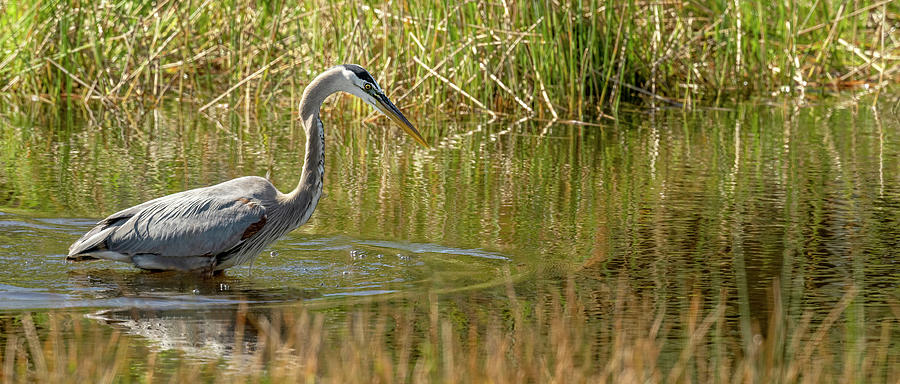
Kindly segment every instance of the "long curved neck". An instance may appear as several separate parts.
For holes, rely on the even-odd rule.
[[[297,187],[287,195],[290,203],[298,210],[295,215],[300,220],[299,225],[304,223],[315,208],[322,191],[324,170],[324,135],[322,123],[319,117],[320,106],[329,95],[339,91],[338,80],[342,77],[341,70],[337,68],[332,68],[317,76],[306,88],[300,103],[300,116],[307,135],[305,160],[302,169],[301,176]]]

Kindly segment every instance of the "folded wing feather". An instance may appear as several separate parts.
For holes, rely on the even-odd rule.
[[[70,247],[68,259],[77,259],[80,254],[111,252],[128,255],[143,254],[152,254],[164,256],[190,256],[215,255],[235,247],[246,239],[248,230],[258,231],[265,222],[266,209],[258,200],[237,194],[222,194],[220,189],[214,194],[205,189],[197,189],[162,197],[116,213],[103,220]]]

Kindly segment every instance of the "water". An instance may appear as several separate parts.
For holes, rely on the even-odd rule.
[[[601,296],[622,277],[655,304],[684,309],[695,291],[714,298],[727,293],[730,318],[765,325],[776,288],[792,318],[808,310],[821,319],[852,286],[859,290],[866,321],[877,326],[900,295],[900,121],[889,105],[876,109],[830,102],[798,108],[787,101],[784,105],[744,105],[722,110],[628,112],[600,127],[528,121],[490,121],[481,117],[420,119],[418,128],[438,145],[424,150],[396,130],[324,112],[327,152],[324,196],[310,223],[272,245],[250,265],[230,269],[226,276],[208,279],[171,273],[148,274],[118,262],[64,263],[67,247],[102,216],[155,197],[244,175],[268,175],[281,190],[290,190],[298,180],[305,139],[290,109],[262,112],[256,118],[220,110],[200,116],[173,106],[137,113],[109,110],[49,112],[39,105],[5,112],[0,125],[0,318],[62,310],[85,314],[92,321],[121,329],[161,349],[177,348],[215,357],[228,342],[236,307],[265,312],[302,302],[326,313],[340,312],[359,299],[383,301],[437,294],[442,301],[467,300],[468,306],[505,295],[505,281],[511,277],[522,300],[533,300],[544,284],[559,285],[573,277],[580,291]],[[198,320],[214,328],[196,329]]]
[[[32,218],[18,214],[2,213],[0,223],[5,230],[0,293],[0,310],[21,309],[43,310],[74,307],[125,307],[160,308],[211,307],[241,303],[270,303],[345,296],[381,295],[415,290],[424,284],[443,289],[459,287],[476,278],[487,279],[496,278],[495,273],[485,272],[508,262],[508,258],[498,253],[475,249],[452,248],[435,244],[356,239],[342,235],[327,237],[296,234],[287,236],[258,257],[252,265],[231,269],[226,276],[206,279],[179,273],[144,273],[126,264],[109,261],[75,264],[65,263],[64,258],[68,243],[90,228],[94,221],[79,219],[50,219]],[[56,251],[41,254],[34,251],[38,242]],[[444,270],[448,264],[453,270]]]

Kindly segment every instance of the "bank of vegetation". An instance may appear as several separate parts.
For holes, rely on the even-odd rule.
[[[133,102],[152,107],[169,98],[201,110],[224,106],[254,110],[278,103],[296,102],[304,84],[322,68],[342,62],[358,62],[373,71],[407,110],[456,112],[469,111],[547,118],[581,118],[615,112],[621,100],[638,100],[677,106],[709,105],[774,94],[808,95],[839,90],[878,92],[900,78],[900,5],[891,0],[709,1],[465,1],[461,2],[301,1],[137,1],[129,0],[87,1],[28,0],[0,2],[0,96],[7,102],[39,102],[55,104],[100,103],[112,106]]]

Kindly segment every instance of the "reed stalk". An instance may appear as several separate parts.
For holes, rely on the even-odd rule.
[[[221,106],[246,109],[248,114],[286,100],[322,68],[342,62],[356,62],[369,68],[397,94],[410,94],[406,110],[481,111],[551,118],[583,118],[615,110],[620,101],[671,99],[679,105],[714,104],[763,95],[866,87],[879,91],[900,79],[899,42],[889,26],[898,24],[898,6],[885,0],[770,2],[759,1],[683,2],[518,1],[446,3],[437,1],[384,3],[372,1],[334,3],[312,0],[297,3],[236,0],[227,2],[189,1],[136,2],[132,0],[86,3],[26,0],[0,3],[0,94],[9,100],[39,100],[53,104],[102,102],[109,103],[135,102],[155,106],[168,97],[205,106],[216,100]]]

